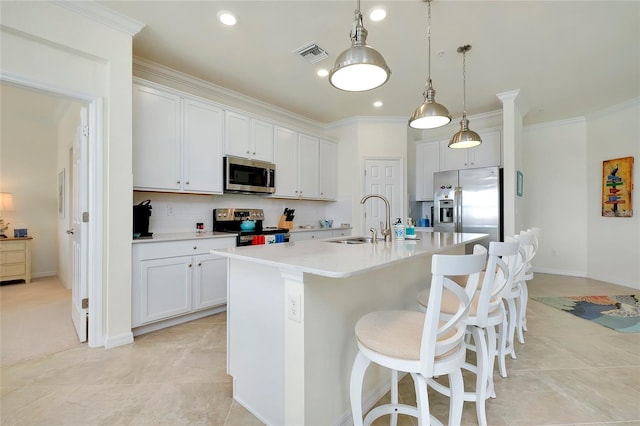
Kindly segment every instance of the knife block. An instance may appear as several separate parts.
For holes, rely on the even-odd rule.
[[[280,228],[287,229],[293,229],[294,225],[294,222],[292,221],[286,221],[286,215],[282,215],[278,224],[279,229]]]

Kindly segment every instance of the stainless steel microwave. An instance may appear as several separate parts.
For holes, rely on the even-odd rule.
[[[224,191],[235,193],[261,193],[270,194],[275,192],[275,164],[257,160],[253,160],[230,156],[224,157]]]

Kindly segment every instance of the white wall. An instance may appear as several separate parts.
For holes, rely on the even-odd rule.
[[[640,176],[640,98],[612,108],[587,118],[587,151],[586,168],[587,198],[586,213],[587,221],[586,228],[588,248],[587,271],[589,277],[613,283],[621,284],[640,289],[640,199],[638,192]],[[602,161],[629,156],[633,156],[635,160],[633,181],[634,189],[632,196],[634,203],[634,216],[627,218],[601,217],[601,203]]]
[[[524,129],[523,164],[524,181],[522,203],[522,216],[519,221],[524,224],[523,228],[537,227],[542,229],[541,245],[534,262],[536,271],[566,275],[587,276],[587,184],[586,161],[587,156],[586,135],[586,123],[584,119],[576,119],[528,127]]]
[[[7,113],[11,110],[2,96],[0,127],[0,179],[2,192],[9,192],[13,194],[14,202],[14,212],[3,213],[3,218],[11,224],[6,234],[13,237],[13,229],[17,227],[28,229],[28,235],[34,238],[31,245],[32,253],[32,277],[56,275],[58,254],[57,237],[58,210],[57,205],[57,174],[55,158],[57,138],[56,127],[52,120],[35,120]]]
[[[104,186],[97,195],[103,200],[102,211],[92,212],[94,219],[102,215],[104,223],[94,236],[100,238],[102,267],[94,272],[103,283],[102,326],[104,341],[93,342],[90,334],[89,343],[108,347],[132,341],[131,326],[131,236],[132,218],[130,214],[132,195],[131,150],[132,42],[131,31],[117,30],[69,9],[73,4],[46,2],[0,2],[1,34],[2,45],[0,66],[2,74],[41,87],[55,88],[58,93],[77,94],[77,98],[88,100],[101,98],[105,99],[104,128],[97,129],[105,147],[94,153],[100,161],[105,179]]]

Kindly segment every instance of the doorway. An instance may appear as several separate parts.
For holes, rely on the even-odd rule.
[[[400,158],[367,158],[365,161],[365,194],[380,194],[387,198],[390,204],[390,226],[392,227],[397,218],[404,218],[404,177],[403,160]],[[365,213],[363,235],[368,235],[370,228],[379,229],[383,227],[386,220],[386,207],[383,201],[377,198],[374,198],[367,201],[365,207]]]
[[[64,293],[68,293],[66,315],[52,314],[51,322],[59,322],[59,330],[66,330],[72,320],[71,298],[74,279],[72,251],[72,240],[66,232],[73,212],[72,203],[73,163],[69,162],[69,147],[73,145],[75,135],[81,123],[80,111],[87,108],[80,100],[19,85],[2,82],[2,175],[3,189],[14,193],[15,209],[12,222],[15,227],[26,228],[32,238],[32,272],[35,280],[29,284],[15,284],[19,286],[30,286],[36,284],[41,287],[41,293],[51,295],[51,304],[47,305],[46,298],[39,297],[40,312],[50,312],[55,306],[59,307]],[[15,297],[29,297],[28,292],[12,290]],[[84,337],[83,341],[87,340],[85,318]],[[85,243],[83,252],[87,253],[88,247]],[[15,302],[20,306],[20,299]]]

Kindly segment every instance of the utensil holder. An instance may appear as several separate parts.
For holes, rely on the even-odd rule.
[[[286,219],[286,215],[282,215],[278,224],[279,229],[280,228],[292,230],[294,226],[294,222],[292,221],[287,221]]]

